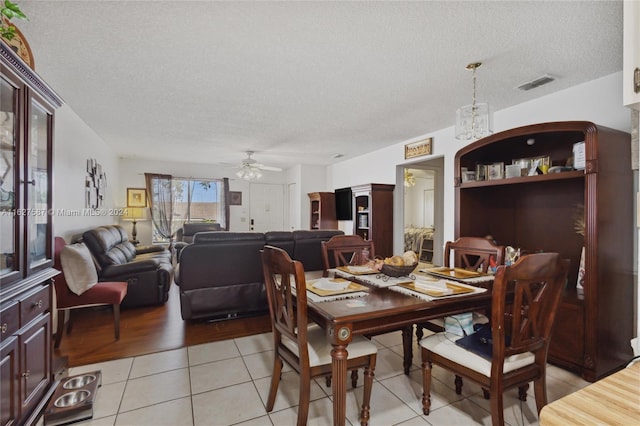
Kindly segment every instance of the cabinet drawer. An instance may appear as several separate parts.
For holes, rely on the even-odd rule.
[[[44,286],[26,296],[20,300],[20,327],[24,326],[38,316],[50,310],[50,291],[49,286]]]
[[[17,301],[13,301],[0,307],[0,341],[3,341],[17,331],[19,327],[19,305]]]

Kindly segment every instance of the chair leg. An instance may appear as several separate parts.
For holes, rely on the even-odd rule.
[[[374,377],[374,373],[376,361],[376,354],[371,354],[369,361],[369,365],[365,368],[364,373],[364,385],[363,394],[362,409],[360,415],[361,426],[367,426],[370,418],[370,403],[372,387]]]
[[[462,392],[463,381],[461,376],[457,375],[455,375],[455,377],[454,381],[456,394],[460,395]]]
[[[416,332],[415,332],[418,344],[421,341],[424,335],[424,331],[422,325],[420,324],[416,324]]]
[[[526,402],[527,394],[527,390],[529,389],[529,385],[528,383],[524,385],[518,387],[518,396],[520,401]]]
[[[403,348],[404,356],[403,366],[405,375],[409,375],[411,365],[413,356],[412,351],[413,326],[409,326],[402,329]]]
[[[114,324],[115,339],[119,341],[120,335],[120,305],[118,304],[114,304],[113,306]]]
[[[423,414],[428,415],[430,411],[431,401],[430,396],[431,378],[431,374],[432,366],[431,362],[425,360],[424,351],[422,356],[423,362],[422,361],[423,382],[423,391],[422,400]]]
[[[534,391],[537,410],[539,414],[543,407],[547,404],[546,381],[546,374],[543,372],[540,378],[534,381]]]
[[[353,369],[351,372],[351,381],[352,387],[355,389],[357,387],[358,377],[358,371],[357,369]]]
[[[274,355],[274,363],[269,394],[266,406],[266,411],[270,413],[273,409],[281,376],[281,372],[283,363],[276,352]]]
[[[495,426],[504,426],[503,398],[503,389],[499,389],[491,392],[490,405],[491,409],[492,425]]]
[[[297,426],[306,426],[307,422],[309,408],[310,398],[310,390],[311,380],[308,369],[307,371],[301,371],[300,376],[299,404],[298,411],[297,422]]]
[[[66,310],[57,310],[57,320],[56,335],[54,344],[54,348],[59,348],[64,330],[65,314]]]
[[[68,310],[67,325],[67,334],[71,334],[72,328],[72,319],[73,317],[72,310]]]

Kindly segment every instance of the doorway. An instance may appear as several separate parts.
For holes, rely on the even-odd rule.
[[[284,187],[280,184],[268,184],[250,183],[250,230],[258,232],[276,231],[280,231],[284,230]]]
[[[421,262],[434,265],[442,265],[443,261],[444,192],[443,175],[444,159],[442,157],[418,163],[402,165],[403,199],[403,225],[404,237],[403,241],[405,250],[412,250],[416,252]]]

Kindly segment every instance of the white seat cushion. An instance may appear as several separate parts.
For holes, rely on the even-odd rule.
[[[326,335],[326,331],[320,327],[314,324],[309,326],[307,335],[308,339],[309,362],[311,367],[315,366],[328,364],[332,364],[331,354],[332,346]],[[348,344],[347,348],[348,354],[348,359],[350,359],[377,353],[377,349],[376,345],[366,338],[361,336],[354,336],[352,342]],[[297,344],[287,337],[283,336],[283,343],[290,351],[299,356],[298,351]]]
[[[421,346],[441,356],[473,370],[490,378],[491,366],[490,361],[463,348],[454,342],[462,337],[454,334],[446,333],[436,333],[425,338],[420,341]],[[529,352],[506,357],[502,371],[506,373],[534,363],[535,358],[533,353]]]

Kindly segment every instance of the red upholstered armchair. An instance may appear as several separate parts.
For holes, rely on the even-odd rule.
[[[62,337],[66,312],[68,311],[69,315],[67,329],[67,333],[71,333],[72,321],[72,317],[71,313],[73,309],[103,305],[112,305],[114,316],[115,340],[119,339],[120,304],[127,293],[127,282],[99,282],[80,295],[73,293],[69,288],[66,281],[60,258],[60,254],[66,243],[64,239],[60,237],[55,237],[54,250],[54,267],[63,272],[55,280],[54,284],[56,297],[57,319],[57,328],[55,340],[55,348],[59,347]]]

